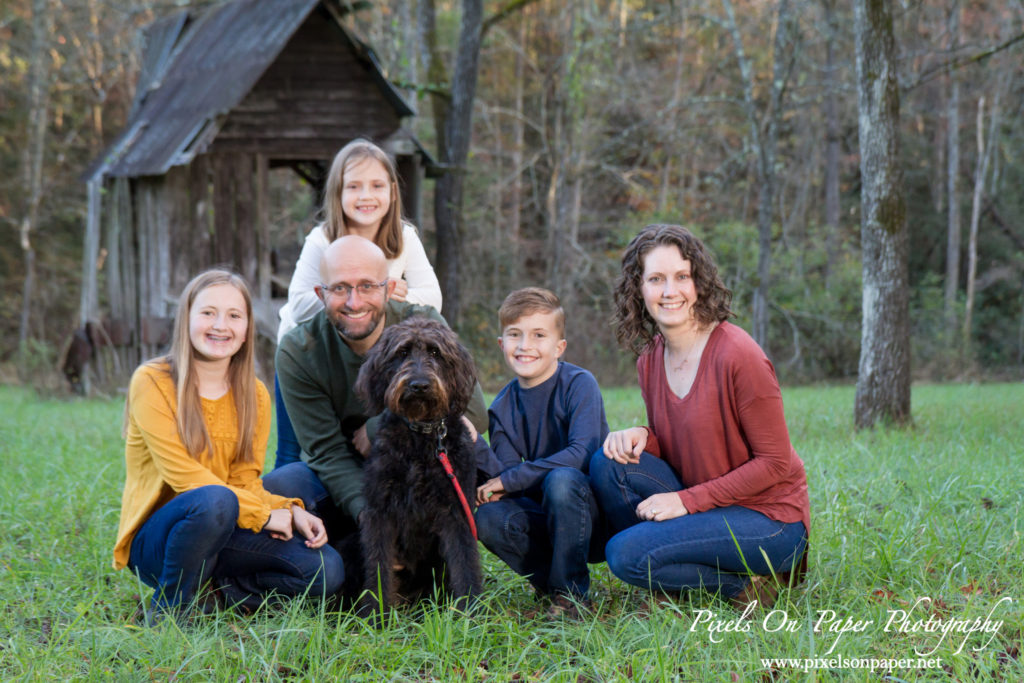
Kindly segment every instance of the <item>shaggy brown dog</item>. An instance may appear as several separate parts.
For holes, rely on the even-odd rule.
[[[447,326],[421,316],[387,328],[363,364],[355,387],[370,414],[383,414],[364,471],[364,495],[368,503],[360,515],[360,538],[363,551],[366,589],[360,611],[363,615],[378,614],[399,602],[412,602],[430,595],[436,585],[465,606],[481,591],[481,575],[477,543],[457,494],[437,455],[445,451],[464,494],[470,501],[475,491],[476,467],[470,436],[461,418],[471,397],[476,381],[472,358]]]

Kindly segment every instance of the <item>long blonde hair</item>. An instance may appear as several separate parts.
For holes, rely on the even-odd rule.
[[[390,194],[390,203],[388,211],[382,219],[374,240],[384,253],[387,259],[393,259],[403,252],[403,229],[401,200],[395,163],[383,149],[366,139],[357,138],[344,146],[336,155],[332,163],[325,186],[322,213],[324,220],[324,230],[328,244],[347,234],[344,214],[341,199],[345,173],[354,166],[368,159],[372,159],[381,163],[389,176]]]
[[[245,301],[247,317],[247,328],[244,343],[230,359],[228,371],[229,386],[234,398],[238,429],[238,436],[233,461],[253,462],[255,456],[253,445],[257,412],[257,400],[254,352],[255,346],[255,324],[250,291],[243,277],[229,271],[214,269],[199,274],[186,285],[180,296],[175,317],[171,347],[167,355],[148,361],[146,365],[167,369],[175,386],[177,403],[176,420],[179,437],[190,455],[198,460],[204,452],[212,453],[212,443],[204,420],[195,367],[195,350],[190,339],[190,318],[191,308],[199,293],[211,286],[230,284],[241,293]],[[126,401],[126,428],[129,408]]]

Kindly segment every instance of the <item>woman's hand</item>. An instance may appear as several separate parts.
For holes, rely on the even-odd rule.
[[[603,450],[605,456],[622,464],[636,464],[646,445],[648,437],[648,430],[642,427],[635,427],[609,433],[604,443]]]
[[[325,527],[321,519],[296,505],[292,505],[291,510],[292,522],[294,529],[306,539],[305,544],[307,547],[315,549],[324,545],[328,541]]]
[[[274,538],[280,540],[288,540],[292,538],[292,512],[287,509],[275,509],[270,512],[270,517],[263,528]]]
[[[396,284],[394,289],[389,298],[396,301],[403,302],[407,300],[408,290],[409,289],[407,281],[403,278],[398,278],[393,280]]]
[[[493,502],[499,500],[505,493],[500,477],[495,477],[478,487],[476,495],[476,501],[479,506],[489,502]]]
[[[641,502],[636,509],[636,514],[639,519],[650,521],[664,521],[683,516],[689,513],[676,492],[670,492],[653,495]]]

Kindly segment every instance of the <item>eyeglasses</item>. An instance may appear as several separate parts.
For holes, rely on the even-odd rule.
[[[374,295],[388,284],[388,280],[377,283],[360,283],[356,285],[351,285],[344,283],[340,283],[332,285],[321,284],[321,289],[326,293],[347,299],[353,290],[357,291],[361,297],[369,297]]]

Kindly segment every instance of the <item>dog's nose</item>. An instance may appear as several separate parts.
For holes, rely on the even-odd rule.
[[[423,393],[427,391],[429,387],[429,382],[425,380],[417,379],[409,381],[409,386],[410,390],[416,393]]]

